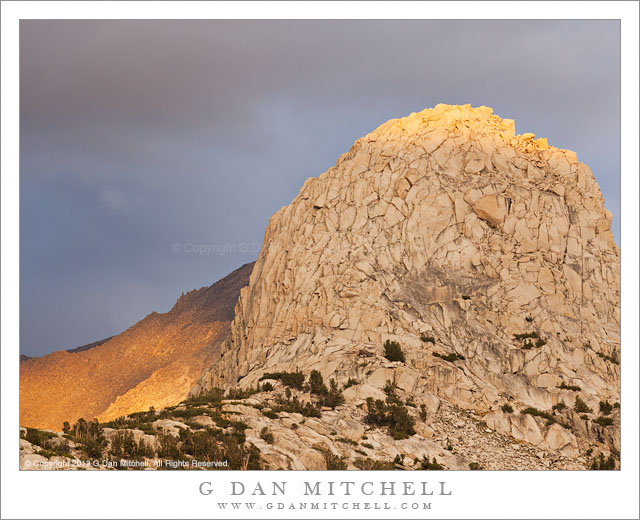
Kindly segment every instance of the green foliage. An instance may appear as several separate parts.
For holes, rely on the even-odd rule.
[[[215,405],[219,406],[221,403],[221,401],[224,397],[224,390],[216,387],[208,391],[200,394],[200,395],[189,398],[181,403],[190,406]]]
[[[434,456],[431,462],[427,458],[424,454],[421,461],[419,461],[420,468],[418,469],[425,470],[445,470],[444,466],[438,463]]]
[[[526,321],[530,323],[533,322],[533,317],[529,316],[528,316],[524,319],[526,319]]]
[[[279,412],[295,413],[299,413],[306,417],[321,417],[321,411],[318,405],[308,402],[303,404],[296,395],[292,398],[286,398],[286,399],[279,397],[276,402],[272,407],[272,412],[275,414]],[[263,411],[264,415],[274,419],[269,415]]]
[[[600,412],[605,415],[609,415],[613,409],[613,407],[608,401],[600,401],[599,406]]]
[[[591,470],[615,470],[615,460],[612,455],[606,459],[601,452],[598,457],[593,459],[591,467]]]
[[[613,418],[601,416],[597,418],[594,422],[603,427],[605,427],[613,425]]]
[[[355,386],[359,384],[359,381],[353,378],[349,378],[347,382],[344,386],[343,389],[347,389],[353,386]]]
[[[226,400],[245,399],[255,394],[260,393],[263,389],[257,383],[255,387],[250,387],[246,389],[242,389],[236,388],[229,389],[225,397]]]
[[[330,450],[321,444],[317,444],[312,447],[324,455],[327,470],[344,470],[347,468],[347,464],[344,458],[340,456],[335,454]]]
[[[610,356],[605,354],[601,352],[597,352],[597,355],[603,359],[617,365],[619,365],[619,360],[614,356]]]
[[[369,444],[371,443],[364,442],[360,444],[362,446],[369,449],[374,449],[373,445]]]
[[[274,389],[273,385],[269,382],[265,382],[262,386],[262,391],[265,392],[270,392],[274,390]]]
[[[427,343],[431,343],[435,345],[435,339],[433,336],[425,335],[421,335],[420,339],[424,342]]]
[[[281,381],[284,385],[300,390],[302,390],[305,378],[304,374],[299,371],[295,372],[287,372],[267,373],[263,375],[260,379],[260,381],[269,379],[273,380],[277,380]]]
[[[507,413],[511,413],[513,412],[513,408],[512,406],[508,404],[504,404],[501,408],[503,412]]]
[[[555,417],[551,413],[542,411],[532,407],[528,407],[521,411],[522,414],[528,414],[534,416],[538,416],[547,420],[546,425],[548,426],[556,422]]]
[[[262,428],[260,432],[260,436],[263,440],[269,444],[273,444],[275,439],[273,435],[267,427],[266,426]]]
[[[514,339],[519,340],[529,339],[529,338],[533,339],[537,339],[540,337],[538,333],[534,331],[535,332],[530,332],[518,334],[514,334]]]
[[[619,402],[615,402],[613,406],[613,407],[618,409],[620,408],[620,404]]]
[[[323,381],[323,378],[320,372],[316,370],[312,370],[309,376],[308,386],[309,390],[312,394],[321,395],[325,395],[329,392]]]
[[[454,362],[458,360],[463,360],[466,358],[465,357],[457,353],[444,354],[436,352],[433,352],[433,356],[437,357],[449,362]]]
[[[144,439],[140,439],[140,441],[136,442],[132,431],[128,430],[126,431],[118,431],[111,440],[111,444],[107,453],[111,457],[117,459],[121,458],[138,460],[144,458],[151,458],[154,454],[150,447],[145,444]]]
[[[319,371],[313,370],[309,377],[308,387],[310,392],[311,393],[318,397],[318,406],[326,406],[334,409],[339,405],[344,403],[344,397],[341,390],[338,387],[337,382],[333,379],[330,380],[330,388],[328,389],[324,383],[322,376]]]
[[[371,471],[372,470],[394,470],[395,466],[393,462],[389,461],[374,460],[374,459],[368,457],[366,458],[357,458],[354,460],[354,464],[358,469]]]
[[[348,438],[340,437],[341,438],[337,438],[336,441],[355,446],[357,446],[360,444],[356,441]]]
[[[45,431],[32,428],[28,428],[24,438],[32,444],[43,447],[47,445],[48,440],[58,436],[54,433]]]
[[[473,462],[469,464],[469,469],[472,470],[482,470],[484,469],[480,464],[476,462]]]
[[[62,431],[66,434],[68,434],[69,433],[71,429],[70,425],[68,421],[64,421]]]
[[[592,413],[592,411],[590,407],[578,396],[576,396],[576,398],[574,406],[574,410],[578,413]]]
[[[581,387],[574,385],[568,385],[563,382],[558,387],[558,388],[563,389],[565,389],[573,391],[580,391],[581,389]]]
[[[399,404],[395,395],[388,395],[386,403],[381,400],[375,400],[371,397],[367,398],[367,414],[365,418],[365,422],[372,425],[380,427],[386,426],[391,436],[396,440],[408,438],[416,433],[414,428],[415,424],[414,420],[409,414],[407,408]]]
[[[267,410],[263,409],[262,412],[263,415],[273,420],[278,419],[278,415],[272,410]]]
[[[557,411],[561,411],[565,409],[566,408],[566,404],[562,401],[561,401],[555,405],[553,405],[552,410]]]
[[[387,340],[384,345],[384,349],[385,351],[384,356],[390,361],[396,361],[405,362],[405,356],[399,343],[394,341]]]
[[[580,416],[580,419],[583,420],[589,420],[589,417],[586,415],[584,414]]]

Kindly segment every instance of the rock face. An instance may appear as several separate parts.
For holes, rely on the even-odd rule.
[[[211,286],[192,291],[180,297],[172,309],[166,314],[152,313],[123,333],[97,345],[92,345],[72,351],[59,351],[40,358],[31,358],[20,362],[20,425],[25,426],[60,430],[64,421],[75,422],[80,416],[90,420],[96,417],[103,421],[134,412],[147,410],[151,406],[160,408],[173,405],[183,400],[204,369],[217,358],[221,341],[227,337],[234,307],[241,287],[247,284],[253,264],[247,264]]]
[[[242,289],[232,326],[232,337],[224,343],[222,355],[202,376],[191,391],[192,395],[213,387],[250,387],[266,372],[316,369],[342,383],[353,377],[360,385],[346,391],[347,405],[359,406],[391,379],[403,391],[426,402],[439,399],[453,407],[486,416],[491,428],[543,450],[560,451],[572,457],[596,442],[615,453],[619,450],[619,427],[615,424],[604,429],[594,423],[600,401],[619,401],[619,251],[610,231],[611,215],[603,206],[603,197],[591,171],[571,151],[556,149],[531,134],[515,135],[514,121],[497,118],[489,107],[440,106],[388,122],[359,140],[323,175],[307,180],[295,200],[271,217],[264,242],[247,287]],[[547,425],[540,416],[517,413],[529,406],[547,412],[562,402],[567,408],[557,416],[564,425]],[[406,355],[406,363],[391,363],[383,357],[383,343],[397,340]],[[578,396],[594,413],[574,412]],[[507,403],[517,411],[511,414],[500,411]]]

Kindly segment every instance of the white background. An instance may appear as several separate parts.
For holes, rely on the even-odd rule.
[[[221,495],[231,480],[242,480],[250,490],[253,482],[289,481],[286,502],[299,499],[293,493],[303,480],[396,481],[445,480],[454,494],[447,497],[431,496],[432,511],[317,511],[258,510],[253,515],[260,518],[562,518],[638,518],[638,114],[638,2],[301,2],[2,2],[2,434],[2,518],[233,518],[233,511],[220,512],[214,505],[229,498]],[[276,18],[285,19],[308,18],[451,18],[621,19],[622,41],[622,328],[622,471],[613,472],[214,472],[18,472],[19,304],[19,253],[18,204],[19,124],[18,23],[20,18]],[[355,501],[387,501],[393,506],[407,499],[384,497],[353,497]],[[204,480],[211,481],[216,492],[208,497],[198,494],[198,485]],[[243,509],[235,513],[236,518],[248,518],[250,513]],[[282,501],[281,497],[265,497],[255,502]],[[423,501],[420,496],[408,500]]]

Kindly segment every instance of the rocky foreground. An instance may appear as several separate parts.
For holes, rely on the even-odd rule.
[[[77,424],[67,433],[22,429],[20,465],[22,469],[250,469],[365,469],[430,470],[453,469],[610,469],[604,456],[598,459],[598,445],[578,447],[569,431],[575,427],[585,428],[589,421],[580,419],[573,411],[554,412],[552,425],[547,427],[548,420],[525,413],[496,413],[484,416],[460,409],[438,400],[419,401],[388,385],[385,391],[365,387],[352,381],[347,389],[335,392],[345,401],[332,407],[318,405],[317,395],[285,385],[275,379],[264,382],[268,391],[246,392],[237,399],[222,399],[220,394],[193,399],[170,409],[137,414],[92,428],[92,423],[83,426]],[[366,400],[357,396],[363,393],[375,395],[386,401],[396,399],[398,407],[407,411],[408,422],[394,428],[373,423]],[[511,417],[514,431],[500,431],[507,417]],[[571,423],[560,426],[556,421]]]

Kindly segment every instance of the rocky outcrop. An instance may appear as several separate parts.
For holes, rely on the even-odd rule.
[[[170,311],[164,314],[152,313],[123,333],[105,341],[72,351],[61,351],[39,358],[32,358],[20,363],[20,422],[22,426],[60,430],[64,421],[72,423],[81,417],[88,419],[97,417],[104,421],[134,412],[174,405],[184,399],[205,368],[217,359],[220,344],[229,334],[229,326],[240,289],[247,284],[253,264],[247,264],[211,286],[189,292],[181,297]]]
[[[615,453],[619,450],[618,422],[604,429],[594,423],[600,401],[619,402],[620,312],[619,251],[610,232],[611,215],[604,207],[602,195],[591,171],[571,151],[554,148],[532,134],[516,135],[514,122],[496,117],[488,107],[440,106],[388,122],[359,140],[324,175],[306,180],[297,198],[270,218],[260,256],[238,302],[230,340],[225,342],[221,357],[202,376],[191,391],[192,395],[213,387],[250,387],[266,372],[316,369],[342,383],[355,378],[360,384],[344,394],[354,407],[369,395],[375,397],[387,380],[427,403],[437,399],[450,406],[486,417],[491,429],[545,451],[560,452],[574,458],[595,443]],[[407,361],[390,363],[381,355],[386,340],[399,342]],[[518,413],[529,407],[549,414],[555,405],[563,417],[552,424],[535,415]],[[578,414],[579,397],[592,412]],[[505,404],[515,409],[513,415],[501,412]]]

